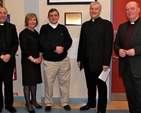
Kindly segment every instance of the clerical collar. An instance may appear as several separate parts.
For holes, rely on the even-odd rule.
[[[92,22],[94,22],[98,21],[100,17],[99,17],[95,19],[91,19]]]
[[[58,25],[58,23],[54,24],[50,23],[48,24],[55,29]]]
[[[132,25],[136,23],[134,22],[130,22],[131,25],[132,23]]]
[[[0,26],[4,26],[4,23],[0,23]]]
[[[92,19],[92,22],[95,22],[95,19]]]
[[[132,22],[129,23],[132,25],[133,25],[137,23],[139,19],[139,17],[136,21]]]

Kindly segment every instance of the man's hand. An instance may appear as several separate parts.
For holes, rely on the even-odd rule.
[[[106,71],[109,67],[110,66],[103,65],[103,71]]]
[[[79,69],[80,67],[81,62],[80,61],[77,62],[78,64]]]
[[[124,49],[119,49],[119,56],[121,57],[125,57],[126,55],[126,50]]]
[[[129,56],[134,56],[135,54],[135,50],[133,49],[128,49],[130,50],[126,50],[126,54]]]
[[[64,49],[64,47],[60,46],[56,46],[56,50],[54,52],[58,53],[59,54],[63,53]]]
[[[8,62],[11,56],[10,54],[5,54],[7,55],[1,55],[0,57],[4,62]]]

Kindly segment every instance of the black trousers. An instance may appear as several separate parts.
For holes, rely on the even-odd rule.
[[[126,94],[128,102],[129,109],[130,113],[141,113],[141,78],[135,78],[131,71],[130,65],[128,64],[126,64],[124,71],[122,75],[124,85],[126,90]]]
[[[107,101],[107,88],[106,83],[99,79],[98,77],[100,74],[101,73],[97,73],[91,72],[89,65],[89,60],[90,59],[86,58],[84,60],[84,69],[86,81],[88,92],[88,102],[87,104],[93,107],[96,106],[96,90],[98,87],[98,111],[104,112],[106,111]]]
[[[9,62],[5,63],[7,62],[3,62],[0,58],[0,108],[3,108],[4,104],[3,101],[3,97],[2,86],[4,82],[4,89],[5,103],[5,107],[8,108],[13,106],[13,79],[12,81],[13,77],[13,71],[14,67],[12,66],[11,65]]]

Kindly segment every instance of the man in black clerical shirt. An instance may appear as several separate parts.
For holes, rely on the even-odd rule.
[[[100,15],[102,6],[101,5],[99,2],[92,2],[90,5],[89,14],[90,12],[91,19],[88,21],[84,22],[81,28],[80,39],[79,43],[77,60],[79,68],[81,69],[84,68],[85,75],[88,92],[88,101],[86,105],[81,107],[80,110],[87,110],[91,108],[95,108],[96,106],[96,85],[98,88],[98,103],[97,110],[98,108],[98,113],[106,113],[107,97],[107,88],[106,83],[98,78],[98,77],[102,71],[106,71],[109,67],[110,65],[112,49],[113,37],[113,30],[112,23],[109,21],[101,18]]]
[[[18,48],[18,38],[16,29],[15,25],[6,22],[7,14],[8,13],[6,8],[1,6],[0,7],[0,111],[1,113],[4,105],[3,99],[2,86],[2,82],[4,82],[4,87],[5,105],[5,109],[12,113],[16,112],[16,110],[13,106],[13,81],[13,72],[15,65],[15,54]]]
[[[140,9],[138,3],[134,2],[136,1],[131,1],[126,4],[126,13],[128,20],[128,21],[123,23],[119,26],[118,30],[114,44],[114,48],[117,53],[118,55],[119,53],[119,71],[122,77],[124,85],[126,90],[126,94],[128,102],[129,108],[130,113],[141,113],[141,67],[140,69],[141,65],[141,18],[139,17]]]

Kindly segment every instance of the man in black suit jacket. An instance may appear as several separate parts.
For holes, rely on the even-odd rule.
[[[128,102],[129,108],[130,113],[141,113],[141,19],[139,16],[140,9],[138,4],[136,2],[132,1],[132,2],[127,3],[126,7],[126,11],[127,17],[129,21],[126,22],[120,25],[118,30],[114,44],[115,51],[119,54],[119,69],[120,73],[122,76],[124,84],[126,90],[126,94]]]
[[[98,2],[92,2],[90,5],[90,9],[89,11],[91,18],[90,20],[83,23],[81,30],[80,37],[79,45],[78,50],[78,55],[77,59],[78,65],[80,69],[84,68],[85,75],[88,92],[88,101],[86,105],[80,108],[80,110],[87,110],[91,108],[95,108],[96,106],[96,86],[98,86],[98,92],[99,96],[98,101],[98,113],[104,113],[106,112],[107,98],[107,88],[106,83],[98,78],[98,77],[102,71],[106,71],[109,67],[111,59],[112,48],[113,38],[113,29],[112,24],[110,21],[102,19],[100,16],[101,9],[102,7],[100,3]]]
[[[0,112],[1,112],[4,105],[3,102],[2,86],[2,82],[4,82],[4,86],[5,104],[5,108],[10,112],[16,112],[16,110],[13,106],[13,74],[13,70],[15,66],[15,54],[18,48],[18,38],[16,29],[15,25],[6,22],[7,14],[8,13],[6,8],[1,6],[0,7]]]

